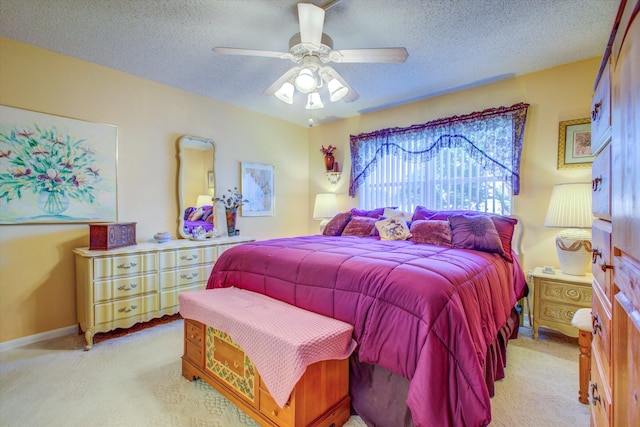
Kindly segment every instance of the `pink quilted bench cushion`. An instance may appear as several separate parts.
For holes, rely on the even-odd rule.
[[[240,345],[255,365],[270,393],[280,407],[284,407],[297,382],[304,373],[307,366],[322,360],[347,358],[355,348],[356,344],[352,337],[353,328],[350,324],[305,310],[258,293],[231,287],[199,291],[184,292],[179,295],[180,314],[185,318],[194,320],[228,333],[235,342]]]

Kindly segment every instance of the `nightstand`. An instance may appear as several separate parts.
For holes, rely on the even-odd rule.
[[[572,337],[578,337],[578,329],[571,325],[571,321],[576,311],[581,308],[590,308],[592,303],[592,289],[593,275],[589,273],[583,276],[566,275],[555,269],[553,274],[546,273],[539,267],[528,275],[533,283],[533,338],[537,340],[539,327],[544,327],[555,330]]]

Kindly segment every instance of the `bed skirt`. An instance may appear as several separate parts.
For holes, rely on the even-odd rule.
[[[359,415],[368,427],[382,427],[395,426],[414,427],[411,413],[406,403],[409,386],[409,380],[379,366],[359,362],[357,351],[350,356],[349,387],[352,406],[352,413]],[[496,338],[488,348],[485,368],[485,380],[490,396],[494,397],[494,382],[505,377],[506,353],[508,341],[517,337],[521,315],[514,309],[504,326],[499,330]]]

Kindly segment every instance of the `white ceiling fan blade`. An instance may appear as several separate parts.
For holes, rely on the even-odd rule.
[[[357,49],[335,50],[331,52],[330,57],[333,62],[340,63],[401,63],[405,62],[408,56],[408,51],[404,48],[372,48],[368,49]]]
[[[216,47],[212,49],[215,54],[232,55],[252,56],[265,57],[270,57],[284,59],[291,59],[292,55],[287,52],[280,52],[237,48]]]
[[[278,78],[273,84],[263,91],[263,95],[268,95],[266,96],[272,95],[287,81],[288,81],[303,68],[299,66],[294,66]]]
[[[328,82],[331,78],[335,78],[343,85],[348,88],[348,92],[342,99],[344,102],[349,103],[354,101],[358,99],[359,97],[358,93],[354,90],[336,70],[330,66],[323,66],[319,71],[319,75],[323,76],[324,80]]]
[[[324,22],[325,10],[312,4],[302,3],[298,3],[298,15],[300,30],[301,43],[308,43],[316,46],[320,46],[321,42]]]

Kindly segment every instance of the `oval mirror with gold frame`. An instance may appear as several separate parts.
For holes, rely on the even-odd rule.
[[[189,222],[189,216],[193,210],[206,206],[213,206],[212,200],[216,193],[215,158],[215,145],[212,140],[193,136],[185,135],[178,139],[179,169],[178,177],[179,213],[179,235],[183,238],[192,238],[191,230],[200,226],[206,229],[214,225],[205,219],[198,219]]]

